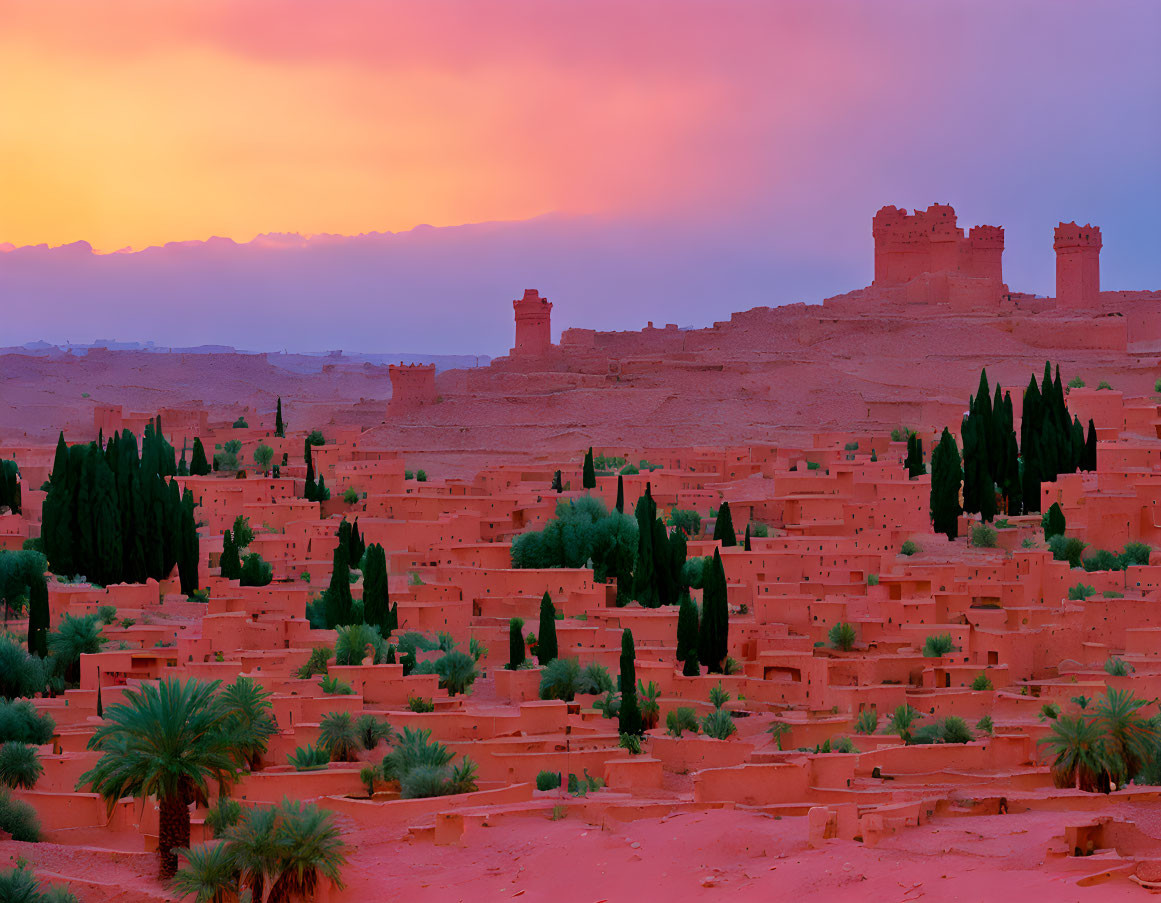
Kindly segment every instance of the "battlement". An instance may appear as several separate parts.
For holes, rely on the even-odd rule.
[[[388,405],[388,415],[414,410],[424,405],[434,403],[438,398],[435,385],[435,364],[405,364],[401,363],[397,365],[390,365],[388,369],[392,388],[392,396]]]
[[[982,305],[999,300],[1005,289],[1002,276],[1002,254],[1004,246],[1004,229],[997,226],[974,226],[966,237],[958,224],[954,207],[946,204],[932,204],[925,210],[917,209],[912,213],[894,206],[884,206],[873,217],[872,228],[875,244],[875,286],[903,285],[925,274],[959,274],[988,280],[990,284],[980,289]]]
[[[515,343],[510,353],[514,356],[543,356],[551,350],[551,316],[552,304],[535,289],[525,289],[523,297],[512,301],[515,318]]]
[[[1100,228],[1087,224],[1080,226],[1075,222],[1065,223],[1061,222],[1056,228],[1054,234],[1054,249],[1059,250],[1070,248],[1094,248],[1099,250],[1102,246],[1102,238]]]

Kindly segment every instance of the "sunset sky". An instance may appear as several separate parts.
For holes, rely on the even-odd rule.
[[[1161,181],[1161,3],[1058,1],[642,2],[423,2],[154,0],[0,2],[0,242],[17,246],[87,241],[100,253],[222,236],[244,243],[265,232],[344,235],[554,216],[639,235],[642,266],[664,267],[667,247],[707,247],[706,277],[735,278],[740,259],[766,270],[753,276],[805,292],[842,291],[869,282],[870,217],[881,204],[954,203],[965,225],[988,221],[1008,228],[1007,268],[1015,288],[1051,292],[1051,229],[1059,219],[1099,222],[1105,234],[1104,272],[1113,287],[1159,288]],[[586,324],[624,326],[666,316],[666,299],[646,297],[628,318]],[[53,336],[51,318],[20,323],[21,339]],[[729,313],[729,299],[708,298],[700,323]],[[500,281],[511,286],[501,305],[526,287],[518,265]],[[681,323],[699,318],[695,298],[671,305]],[[569,263],[545,293],[568,300]],[[437,351],[418,334],[405,341]],[[245,332],[219,339],[246,345]]]

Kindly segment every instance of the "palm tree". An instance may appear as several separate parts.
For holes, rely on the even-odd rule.
[[[12,788],[32,789],[38,781],[44,770],[39,758],[36,747],[18,741],[9,741],[0,745],[0,785]]]
[[[475,659],[469,654],[457,651],[449,651],[436,662],[436,672],[440,678],[440,686],[448,691],[451,696],[467,692],[478,676]]]
[[[357,760],[357,753],[362,745],[359,729],[350,712],[332,712],[323,716],[320,722],[319,744],[327,753],[332,761],[353,762]]]
[[[101,623],[96,615],[87,615],[79,617],[66,614],[57,629],[48,635],[48,649],[57,673],[62,675],[66,683],[75,684],[80,682],[80,659],[82,654],[100,653],[104,640]]]
[[[1052,733],[1038,743],[1048,746],[1054,757],[1051,768],[1054,781],[1057,787],[1073,787],[1084,790],[1095,790],[1117,764],[1111,758],[1107,749],[1100,729],[1093,720],[1082,717],[1062,716],[1052,721]]]
[[[575,659],[554,658],[543,666],[539,692],[541,699],[557,699],[568,702],[573,700],[581,685],[581,670],[579,662]]]
[[[190,846],[190,802],[207,800],[210,780],[224,783],[234,776],[236,762],[225,712],[216,694],[220,682],[168,679],[124,691],[124,702],[107,708],[104,723],[92,736],[87,748],[104,753],[95,765],[80,777],[77,788],[88,785],[106,800],[110,814],[119,799],[130,795],[141,799],[156,796],[160,809],[159,848],[160,878],[170,879],[177,869],[176,849]]]
[[[237,753],[240,765],[246,765],[253,771],[261,767],[261,760],[268,747],[269,740],[278,730],[269,699],[271,695],[251,678],[240,675],[232,684],[226,685],[219,697],[226,717],[226,728],[231,736],[231,744]]]
[[[372,713],[364,713],[359,716],[355,723],[363,748],[369,751],[375,749],[381,740],[389,740],[394,733],[388,721],[378,719]]]
[[[1139,772],[1149,759],[1158,734],[1152,721],[1138,712],[1148,702],[1134,696],[1131,690],[1108,688],[1105,697],[1097,698],[1093,720],[1094,725],[1104,736],[1107,752],[1117,766],[1111,772],[1116,775],[1119,784],[1125,783]]]
[[[910,744],[912,737],[911,727],[919,719],[920,714],[916,709],[905,703],[897,707],[890,719],[886,732],[897,734],[905,744]]]
[[[658,725],[660,710],[658,699],[659,695],[659,689],[656,683],[652,680],[645,684],[638,680],[637,695],[640,710],[645,729],[652,729]]]
[[[335,664],[340,665],[360,665],[367,655],[368,647],[374,648],[383,641],[378,628],[364,623],[358,623],[338,627],[335,648]]]
[[[785,722],[777,722],[773,722],[766,730],[767,733],[771,734],[779,750],[782,750],[783,737],[790,731],[790,725]]]
[[[237,870],[229,846],[224,843],[209,843],[178,851],[186,860],[186,865],[177,870],[171,884],[173,891],[183,897],[194,896],[194,903],[227,903],[238,891]]]
[[[278,806],[250,810],[245,819],[226,834],[232,861],[250,890],[255,903],[284,903],[295,898],[311,899],[317,890],[320,878],[327,878],[341,888],[340,868],[346,862],[343,842],[330,814],[314,806],[284,799]]]

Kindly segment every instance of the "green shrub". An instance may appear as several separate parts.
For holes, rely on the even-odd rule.
[[[300,679],[308,679],[317,674],[327,675],[328,663],[335,653],[330,647],[321,646],[313,648],[307,661],[295,672],[295,676]]]
[[[857,451],[859,447],[859,442],[856,440],[844,444],[844,451]]]
[[[106,625],[111,625],[116,620],[117,612],[116,606],[110,605],[102,605],[98,607],[97,616],[99,621]]]
[[[900,554],[907,556],[910,556],[915,554],[920,550],[916,543],[910,540],[906,540],[902,545],[900,549]]]
[[[877,730],[878,724],[878,717],[876,712],[872,709],[864,709],[859,715],[855,723],[854,729],[856,733],[867,735],[873,734]]]
[[[642,746],[641,737],[635,734],[621,733],[619,741],[619,747],[627,749],[631,755],[639,755],[642,751]]]
[[[428,698],[410,697],[408,701],[408,706],[409,710],[415,713],[429,713],[434,711],[434,701]]]
[[[342,498],[345,504],[352,505],[357,503],[360,499],[360,495],[358,491],[352,487],[347,487],[344,491]]]
[[[336,678],[327,675],[318,683],[325,694],[332,695],[353,695],[353,689],[349,684]]]
[[[850,651],[855,645],[857,641],[856,631],[852,625],[846,622],[840,622],[831,626],[828,632],[828,637],[830,645],[834,648],[841,651]]]
[[[577,692],[581,692],[582,672],[578,661],[574,659],[556,658],[544,666],[541,675],[539,693],[541,700],[556,699],[568,702],[573,701]]]
[[[1082,601],[1094,595],[1096,591],[1094,587],[1080,583],[1079,582],[1068,590],[1068,599],[1074,601]]]
[[[923,653],[924,657],[938,657],[957,650],[949,633],[929,635],[924,642]]]
[[[680,737],[684,731],[690,731],[696,734],[699,730],[698,720],[694,709],[687,707],[679,707],[668,712],[666,716],[666,723],[667,733],[675,737]]]
[[[259,587],[269,585],[272,581],[273,570],[271,565],[267,562],[257,553],[249,553],[243,558],[240,580],[240,585]]]
[[[20,842],[38,842],[40,838],[40,824],[34,808],[24,801],[13,798],[6,791],[0,790],[0,830],[9,834],[13,840]]]
[[[614,691],[615,684],[607,668],[599,663],[594,662],[586,666],[581,673],[580,681],[577,689],[577,693],[588,694],[604,694]]]
[[[875,586],[879,585],[879,574],[871,574],[867,576],[867,586]]]
[[[984,715],[977,723],[976,728],[979,733],[993,735],[994,729],[993,721],[990,715]]]
[[[229,829],[240,822],[242,815],[242,806],[238,801],[226,796],[219,796],[213,806],[208,809],[205,818],[205,825],[211,832],[214,837],[220,837]]]
[[[330,756],[324,748],[311,744],[304,747],[299,747],[292,753],[288,754],[288,762],[298,771],[316,770],[328,765],[331,760]]]
[[[541,771],[537,774],[536,781],[537,790],[544,791],[548,791],[556,789],[560,787],[562,782],[561,774],[557,772]]]
[[[971,685],[972,691],[990,691],[994,689],[993,684],[986,672],[982,672],[976,676]]]
[[[370,713],[363,713],[356,719],[355,726],[362,747],[366,750],[374,750],[382,740],[390,740],[393,735],[393,729],[387,721],[380,719]]]
[[[1054,703],[1045,703],[1041,708],[1038,717],[1040,721],[1056,720],[1060,714],[1060,707]]]
[[[466,693],[479,675],[474,657],[469,654],[454,650],[448,652],[434,663],[435,673],[439,675],[439,685],[441,689],[446,689],[450,696]]]
[[[971,545],[978,548],[996,548],[998,536],[996,531],[990,524],[980,524],[972,527],[971,534]]]
[[[419,469],[416,473],[416,480],[419,482],[425,482],[428,480],[428,476],[425,470]]]
[[[28,700],[0,700],[0,742],[15,742],[33,745],[42,745],[51,742],[55,729],[55,722],[48,714],[40,714]]]
[[[0,784],[9,788],[33,789],[44,771],[36,747],[21,742],[9,741],[0,745]]]
[[[1111,390],[1112,386],[1105,380],[1101,380],[1098,385],[1098,390]]]
[[[725,740],[737,730],[731,712],[719,708],[706,715],[701,722],[702,732],[713,739]]]
[[[359,729],[350,711],[337,711],[325,714],[320,721],[320,726],[318,744],[326,752],[331,762],[353,762],[357,760],[358,751],[363,745]]]
[[[680,529],[688,536],[692,537],[699,535],[701,528],[701,517],[697,511],[674,508],[670,512],[667,522],[669,526]]]
[[[1078,376],[1074,376],[1068,383],[1068,388],[1083,388],[1086,384],[1084,380]]]
[[[819,462],[807,461],[806,464],[807,470],[812,471],[816,471],[820,469],[821,465]]]
[[[764,538],[769,536],[769,527],[764,523],[751,521],[749,525],[752,537],[760,537]]]
[[[400,780],[401,797],[405,799],[436,797],[446,795],[447,791],[447,775],[445,769],[429,766],[419,766],[407,772]]]
[[[233,428],[237,429],[242,428],[248,428],[248,424],[243,414],[233,422]]]
[[[709,702],[713,705],[715,709],[720,709],[731,699],[731,695],[725,690],[720,682],[709,690]]]
[[[912,743],[919,744],[944,743],[946,744],[955,743],[963,744],[971,741],[973,737],[970,729],[964,720],[956,716],[949,716],[946,718],[929,723],[918,728],[913,732]]]
[[[1114,656],[1109,656],[1104,665],[1104,669],[1110,676],[1126,676],[1136,669],[1132,665],[1121,658]]]
[[[0,636],[0,697],[7,699],[34,695],[44,690],[48,676],[45,660],[30,654],[24,644],[9,636]],[[5,738],[2,732],[3,720],[0,716],[0,741],[17,738]]]

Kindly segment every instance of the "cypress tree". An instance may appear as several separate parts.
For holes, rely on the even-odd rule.
[[[617,492],[615,507],[616,510],[619,514],[624,512],[624,497],[623,476],[618,473]]]
[[[958,518],[961,512],[959,497],[960,487],[963,475],[958,448],[953,437],[945,426],[940,441],[932,454],[932,476],[930,496],[930,509],[935,532],[944,533],[950,541],[958,536]]]
[[[182,593],[188,596],[199,589],[200,544],[194,514],[194,502],[191,490],[186,488],[182,496],[181,513],[181,549],[178,564],[179,576]]]
[[[221,578],[229,580],[236,580],[241,578],[241,565],[237,549],[231,532],[228,528],[223,535],[223,547],[219,562]]]
[[[751,534],[750,525],[748,522],[747,524],[744,537],[744,550],[748,552],[752,551],[751,546]]]
[[[667,530],[663,521],[659,518],[655,518],[652,525],[653,533],[653,555],[654,573],[653,582],[656,589],[655,606],[675,604],[676,600],[675,585],[672,578],[672,551]]]
[[[1024,395],[1020,435],[1020,449],[1022,465],[1021,494],[1024,512],[1031,513],[1040,511],[1040,486],[1043,479],[1041,447],[1042,443],[1041,428],[1041,417],[1042,399],[1033,376]]]
[[[1096,471],[1097,467],[1097,438],[1096,431],[1093,419],[1089,418],[1088,429],[1083,459],[1082,469],[1089,471]]]
[[[653,524],[656,518],[656,507],[651,495],[650,485],[647,484],[645,492],[638,500],[635,510],[635,516],[638,527],[638,545],[634,577],[633,597],[644,607],[649,608],[657,607],[657,588],[654,578],[655,573],[654,558],[658,551],[653,548],[654,533]]]
[[[687,543],[683,529],[678,528],[673,530],[669,537],[670,583],[673,600],[677,601],[683,592],[687,592],[688,588],[684,583],[683,570],[687,557]]]
[[[141,476],[141,485],[143,501],[146,513],[145,542],[144,546],[147,576],[160,581],[167,576],[165,569],[165,538],[164,485],[162,479],[155,473],[144,471]]]
[[[509,623],[509,662],[507,668],[511,670],[516,670],[526,661],[525,644],[523,633],[524,620],[518,617],[512,617]]]
[[[313,458],[309,436],[304,441],[304,458],[307,468],[304,496],[305,499],[311,501],[318,501],[317,489],[313,462]]]
[[[677,625],[676,650],[676,659],[682,663],[692,655],[696,659],[698,644],[698,616],[697,609],[687,590],[682,595],[680,602]]]
[[[73,539],[74,563],[77,571],[92,580],[99,580],[94,537],[94,511],[92,492],[96,478],[94,465],[98,456],[94,445],[76,445],[70,448],[70,470],[76,467],[75,490],[75,504],[73,518]]]
[[[979,467],[981,451],[978,441],[977,419],[969,415],[961,421],[961,435],[963,443],[963,511],[970,513],[979,513],[981,489],[979,483]]]
[[[540,603],[539,625],[536,654],[538,663],[542,666],[558,657],[558,649],[556,627],[555,609],[550,596],[546,590]]]
[[[356,518],[350,532],[350,541],[349,558],[353,566],[357,566],[361,562],[367,546],[359,534],[358,519]]]
[[[1021,469],[1015,430],[1009,429],[1007,436],[1007,449],[1003,491],[1006,502],[1006,514],[1014,516],[1023,514]]]
[[[638,735],[643,734],[643,724],[636,693],[635,658],[635,650],[632,632],[627,627],[622,634],[622,644],[620,660],[621,703],[618,715],[619,733]]]
[[[200,437],[195,437],[189,470],[190,476],[204,476],[211,473],[211,468],[208,460]]]
[[[699,635],[698,658],[701,663],[706,664],[710,673],[722,673],[728,648],[728,627],[727,584],[719,549],[715,549],[713,560],[704,580],[702,614]]]
[[[59,435],[52,471],[50,475],[49,488],[42,510],[42,536],[45,552],[51,571],[61,574],[75,573],[73,562],[71,513],[68,506],[69,488],[69,450],[61,431]]]
[[[1078,417],[1074,415],[1073,421],[1071,425],[1071,442],[1069,468],[1069,472],[1076,472],[1081,469],[1084,461],[1086,439],[1084,428],[1081,424]]]
[[[285,438],[285,426],[282,413],[282,409],[281,398],[278,396],[277,403],[275,425],[275,431],[274,435],[279,438]]]
[[[100,674],[100,670],[98,667],[97,677],[98,689],[97,689],[96,712],[98,718],[103,718],[104,713],[101,688]]]
[[[47,639],[50,623],[50,616],[46,581],[42,574],[38,574],[31,581],[29,587],[28,645],[29,652],[42,658],[47,657]]]
[[[682,672],[684,676],[690,676],[695,677],[700,676],[701,673],[697,649],[695,648],[690,651],[689,656],[685,659]]]
[[[720,542],[723,547],[732,547],[737,545],[736,537],[732,521],[732,517],[728,501],[723,501],[716,518],[713,539]]]
[[[1047,513],[1044,529],[1044,537],[1045,541],[1049,540],[1052,536],[1063,535],[1066,533],[1066,519],[1058,503],[1054,502]]]
[[[100,451],[94,448],[90,456],[94,472],[90,501],[92,510],[94,560],[93,565],[94,578],[104,585],[120,582],[123,557],[120,516],[114,476]]]
[[[378,627],[382,636],[386,638],[392,633],[391,613],[385,552],[381,545],[373,543],[367,548],[365,558],[365,569],[363,575],[363,602],[364,620],[367,624]]]
[[[172,574],[180,559],[182,553],[183,533],[182,521],[183,515],[181,492],[176,480],[172,479],[163,484],[164,517],[166,530],[164,548],[164,572],[167,578]]]
[[[349,545],[341,527],[347,522],[340,524],[339,538],[333,556],[333,567],[329,586],[324,594],[324,611],[328,629],[332,629],[350,624],[352,617],[352,599],[350,583]]]
[[[582,472],[582,487],[585,489],[592,489],[596,487],[596,480],[592,446],[590,447],[584,457]]]
[[[320,502],[329,500],[330,496],[330,490],[326,487],[324,478],[321,474],[315,487],[315,500]]]
[[[189,467],[186,460],[185,447],[183,447],[177,467],[177,476],[182,477],[186,477],[190,475]]]
[[[918,434],[913,433],[908,436],[908,450],[906,464],[909,480],[926,474],[926,467],[922,445],[922,439]]]
[[[561,470],[557,469],[554,472],[550,488],[552,490],[559,494],[559,493],[563,492],[562,475]]]

